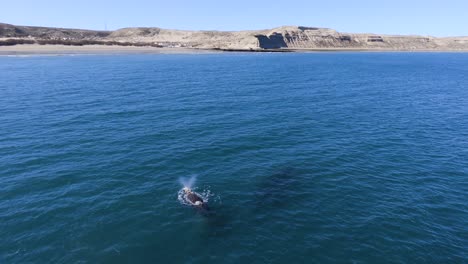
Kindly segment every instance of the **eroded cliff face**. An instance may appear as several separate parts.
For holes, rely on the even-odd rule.
[[[87,40],[117,43],[135,43],[152,45],[164,47],[180,47],[214,49],[257,50],[267,50],[278,49],[282,50],[321,49],[351,49],[374,50],[468,50],[468,37],[438,38],[427,36],[409,36],[366,34],[342,33],[331,29],[295,26],[284,26],[269,30],[239,31],[195,31],[163,29],[154,27],[148,28],[126,28],[113,31],[98,31],[74,29],[18,26],[6,24],[0,24],[0,38],[13,38],[43,40],[60,40],[83,41]]]
[[[468,38],[464,37],[454,38],[439,38],[420,36],[376,35],[378,34],[355,34],[341,33],[331,29],[304,27],[281,27],[272,30],[266,34],[262,34],[256,35],[259,42],[259,47],[267,49],[272,48],[301,49],[364,49],[407,50],[414,50],[461,49],[459,50],[468,49]]]

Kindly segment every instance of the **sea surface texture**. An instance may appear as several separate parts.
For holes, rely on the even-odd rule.
[[[446,53],[306,53],[300,54],[225,53],[219,54],[151,55],[107,55],[0,57],[0,263],[468,263],[468,54]],[[178,198],[182,178],[196,180],[192,188],[209,200],[210,212],[204,212],[183,204]]]

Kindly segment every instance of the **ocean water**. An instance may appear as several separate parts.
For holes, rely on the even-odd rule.
[[[0,57],[0,263],[468,263],[468,54],[448,53],[308,53],[296,54],[225,53],[219,54],[151,55],[108,55]],[[194,188],[209,200],[210,213],[202,213],[178,201],[181,177],[196,177]]]

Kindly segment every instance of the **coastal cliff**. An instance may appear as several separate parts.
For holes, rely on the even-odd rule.
[[[237,31],[196,31],[163,29],[154,27],[148,28],[126,28],[113,31],[101,31],[42,27],[18,26],[7,24],[0,24],[0,45],[31,44],[96,45],[146,46],[161,47],[180,47],[202,49],[241,50],[251,51],[285,50],[381,50],[410,51],[427,50],[468,51],[468,37],[455,37],[439,38],[430,36],[404,35],[391,35],[344,33],[336,31],[332,29],[296,26],[285,26],[267,30]]]

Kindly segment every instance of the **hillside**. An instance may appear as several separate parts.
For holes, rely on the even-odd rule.
[[[162,29],[154,27],[150,28],[126,28],[113,31],[99,31],[75,29],[41,27],[19,26],[7,24],[0,24],[0,37],[3,41],[7,39],[24,40],[18,44],[27,43],[56,44],[67,43],[71,45],[80,44],[145,45],[150,45],[160,47],[178,47],[214,49],[249,50],[271,50],[276,49],[289,50],[340,49],[373,50],[468,50],[468,37],[461,37],[439,38],[428,36],[414,36],[344,33],[339,32],[332,29],[295,26],[285,26],[267,30],[237,31],[195,31]]]

